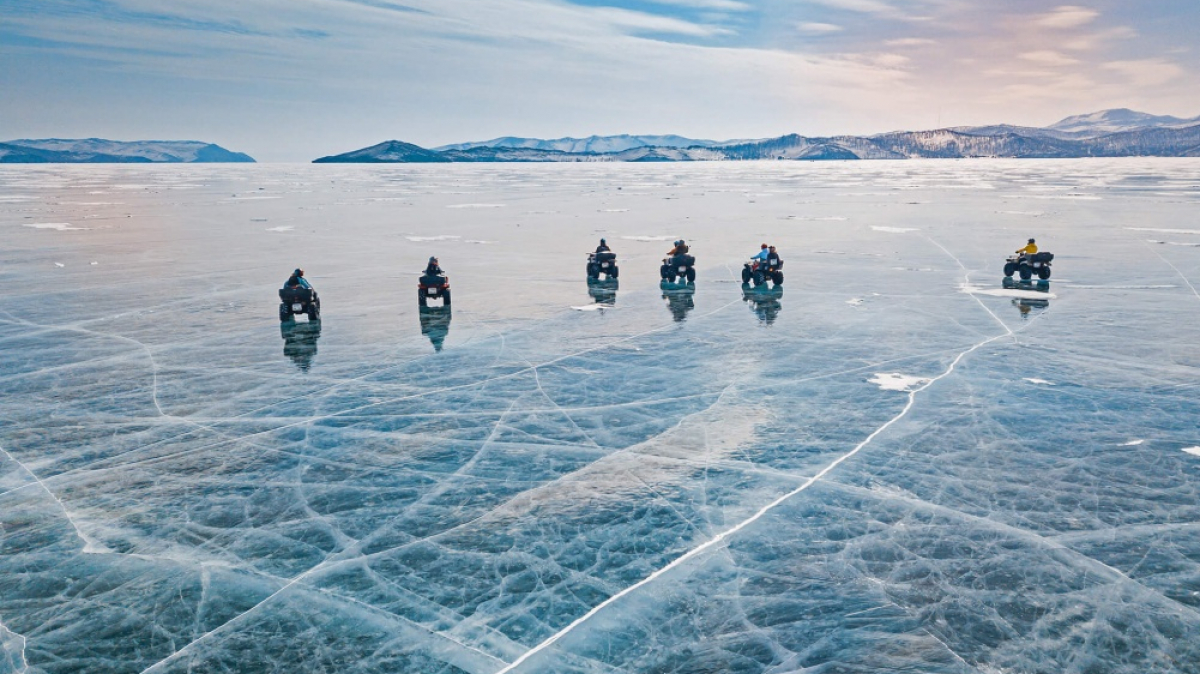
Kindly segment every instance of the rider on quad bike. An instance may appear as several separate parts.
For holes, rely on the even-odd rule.
[[[677,278],[685,279],[687,283],[695,283],[695,257],[688,254],[689,248],[683,239],[675,242],[673,248],[667,253],[668,257],[664,259],[660,272],[663,280],[674,284]]]
[[[1047,281],[1051,275],[1051,265],[1054,255],[1048,252],[1040,252],[1034,238],[1029,238],[1026,246],[1016,250],[1014,254],[1008,257],[1004,268],[1005,286],[1013,283],[1012,275],[1019,272],[1022,282],[1029,282],[1035,273],[1041,281]]]
[[[426,268],[418,284],[418,299],[420,307],[428,307],[428,299],[443,299],[443,307],[449,307],[451,303],[450,289],[447,276],[440,266],[437,257],[430,257]]]
[[[304,269],[296,268],[279,291],[281,303],[279,307],[279,317],[281,322],[292,321],[295,315],[303,313],[308,315],[310,321],[316,321],[320,319],[320,301],[316,291],[304,277]]]
[[[776,246],[769,246],[764,243],[760,252],[752,257],[750,261],[746,263],[742,272],[742,283],[747,284],[751,283],[758,288],[769,280],[777,287],[783,284],[783,274],[781,270],[783,263],[776,250]]]
[[[594,253],[589,253],[586,271],[589,280],[600,280],[600,275],[604,273],[606,280],[612,280],[618,278],[619,271],[616,262],[616,256],[607,245],[606,240],[602,238]]]

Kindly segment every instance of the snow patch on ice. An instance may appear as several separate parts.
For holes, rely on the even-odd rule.
[[[619,213],[628,212],[630,209],[622,208],[617,208],[613,209],[602,209],[598,212],[611,213]]]
[[[1182,450],[1187,453],[1196,456],[1200,456],[1200,446],[1194,446],[1192,447],[1187,447]]]
[[[875,373],[874,378],[867,380],[871,383],[878,385],[881,389],[886,390],[906,392],[912,391],[913,389],[931,381],[929,378],[918,377],[896,373]]]
[[[640,235],[633,235],[631,236],[625,236],[619,237],[625,240],[644,242],[662,242],[675,240],[678,237],[672,236],[662,236]]]
[[[877,231],[893,233],[904,233],[918,231],[920,230],[916,228],[907,228],[883,226],[871,226],[871,229]]]
[[[850,305],[855,307],[860,306],[866,301],[860,298],[853,298],[845,302]]]
[[[1033,217],[1040,217],[1046,214],[1044,211],[1027,211],[1005,210],[1001,210],[996,212],[1000,214],[1017,215]]]
[[[473,209],[496,208],[504,208],[506,204],[479,203],[469,203],[467,204],[463,204],[447,205],[446,208],[457,209]]]
[[[1130,231],[1139,231],[1160,233],[1183,234],[1189,234],[1200,235],[1200,230],[1192,229],[1181,229],[1159,228],[1145,228],[1128,227],[1123,228]]]
[[[1025,378],[1025,381],[1035,384],[1053,386],[1054,383],[1043,379],[1035,378]]]
[[[1146,441],[1143,439],[1136,439],[1121,444],[1120,446],[1138,446],[1144,444]]]
[[[28,223],[21,226],[37,229],[50,229],[60,231],[81,231],[90,230],[93,228],[85,227],[78,227],[74,226],[69,223]]]
[[[1159,240],[1150,239],[1146,242],[1156,244],[1165,245],[1169,245],[1191,247],[1200,247],[1200,243],[1180,242],[1175,242]]]
[[[606,309],[614,309],[617,307],[608,305],[596,304],[589,304],[591,305],[574,306],[570,307],[574,310],[587,312],[590,311],[602,311]]]
[[[268,228],[264,231],[275,232],[281,232],[290,231],[294,230],[294,226],[278,226],[276,227]]]
[[[461,239],[461,237],[457,235],[437,235],[433,236],[406,236],[405,238],[410,241],[415,242],[446,241],[455,241]]]

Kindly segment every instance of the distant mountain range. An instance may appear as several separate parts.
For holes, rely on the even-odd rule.
[[[197,141],[118,141],[92,138],[88,139],[25,139],[0,142],[0,163],[196,163],[219,162],[255,162],[253,158],[243,153],[232,152],[214,144]]]
[[[871,136],[808,137],[792,134],[773,139],[717,141],[672,136],[596,136],[548,140],[508,137],[479,142],[455,144],[429,149],[394,140],[348,153],[316,159],[315,163],[547,162],[600,162],[707,161],[776,159],[787,160],[829,160],[986,157],[1053,158],[1144,156],[1200,157],[1200,117],[1188,119],[1152,115],[1125,109],[1116,109],[1069,117],[1043,128],[1006,125],[948,128],[928,131],[883,133]]]

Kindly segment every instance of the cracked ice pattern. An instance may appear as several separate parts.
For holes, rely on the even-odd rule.
[[[1191,159],[629,166],[349,167],[316,166],[0,168],[0,541],[0,672],[783,672],[1196,672],[1200,658],[1200,459],[1184,450],[1196,447],[1200,256],[1195,247],[1150,245],[1135,227],[1179,228],[1197,209],[1200,163]],[[1003,255],[1032,235],[1056,254],[1053,300],[961,293],[964,284],[997,285]],[[322,292],[324,325],[277,326],[274,289],[298,263]],[[761,239],[777,244],[788,263],[787,296],[741,294],[736,276]],[[657,289],[657,260],[675,236],[693,243],[700,273],[695,293]],[[435,253],[452,276],[454,313],[417,313],[412,297],[418,269]],[[620,243],[621,289],[584,288],[582,256],[601,235]],[[879,387],[878,373],[910,383],[899,391]],[[574,312],[588,297],[614,310]]]

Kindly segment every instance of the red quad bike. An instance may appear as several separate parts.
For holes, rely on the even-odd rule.
[[[424,274],[420,279],[418,285],[418,302],[421,307],[428,307],[429,300],[442,299],[442,306],[449,307],[451,303],[451,295],[448,277],[443,273],[437,274]]]
[[[776,256],[764,260],[754,259],[746,263],[742,271],[742,281],[745,285],[751,283],[756,287],[762,286],[769,281],[776,287],[781,286],[783,282],[783,274],[781,270],[783,261]]]

